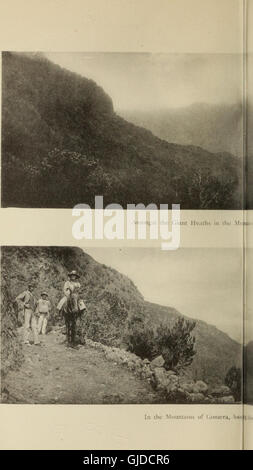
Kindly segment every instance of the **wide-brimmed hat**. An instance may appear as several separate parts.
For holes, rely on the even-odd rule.
[[[79,273],[78,275],[77,271],[73,270],[72,271],[68,273],[69,278],[71,276],[77,276],[75,277],[80,278]]]
[[[41,293],[41,297],[42,295],[46,295],[48,298],[48,293],[44,291]]]

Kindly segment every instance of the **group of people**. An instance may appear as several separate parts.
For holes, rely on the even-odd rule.
[[[47,331],[47,327],[48,321],[52,313],[52,304],[46,291],[42,291],[40,298],[37,300],[34,294],[34,284],[29,283],[26,290],[20,293],[15,299],[14,303],[22,303],[22,307],[24,312],[24,328],[23,339],[25,344],[30,345],[29,336],[30,330],[32,330],[33,338],[33,342],[36,346],[41,344],[39,337],[40,334],[45,335]],[[61,312],[71,292],[75,292],[79,290],[81,286],[79,280],[80,276],[75,270],[68,273],[68,279],[64,284],[63,290],[64,294],[57,306],[58,313]],[[81,299],[80,302],[80,311],[86,307]]]

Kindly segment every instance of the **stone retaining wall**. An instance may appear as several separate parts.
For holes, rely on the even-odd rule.
[[[122,364],[142,379],[146,380],[152,385],[154,389],[164,393],[168,403],[193,403],[197,404],[202,403],[208,404],[221,403],[234,403],[234,399],[229,388],[225,384],[214,389],[209,389],[208,385],[202,381],[193,381],[183,376],[178,375],[172,370],[167,371],[163,366],[165,361],[161,355],[152,361],[145,359],[143,360],[134,354],[123,349],[107,346],[86,338],[86,345],[102,351],[107,359],[112,361],[118,364]]]

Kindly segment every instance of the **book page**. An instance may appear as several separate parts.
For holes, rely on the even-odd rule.
[[[1,366],[0,447],[6,449],[238,449],[249,447],[250,419],[246,430],[241,392],[242,388],[244,332],[244,239],[243,180],[244,160],[243,137],[243,0],[147,0],[131,1],[77,0],[58,2],[11,1],[0,9],[0,36],[2,80],[1,120],[2,124],[0,232],[2,304],[1,329]],[[143,204],[132,219],[129,204]],[[116,214],[106,212],[106,204],[118,204]],[[147,204],[156,204],[147,213],[147,219],[141,217]],[[180,211],[172,209],[172,204],[180,204]],[[250,260],[251,240],[247,246]]]

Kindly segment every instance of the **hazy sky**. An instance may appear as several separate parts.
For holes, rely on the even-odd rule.
[[[140,53],[46,53],[45,55],[52,61],[66,68],[96,81],[112,98],[115,110],[134,109],[139,110],[157,108],[169,108],[185,106],[198,102],[203,102],[215,104],[226,103],[232,104],[237,102],[241,99],[242,89],[242,56],[238,54],[162,54]]]
[[[216,326],[233,338],[241,341],[242,325],[242,253],[240,249],[181,248],[175,251],[164,251],[152,248],[89,248],[84,250],[96,260],[114,268],[126,275],[132,280],[143,295],[145,299],[159,304],[174,307],[184,314],[193,318],[200,319]]]

